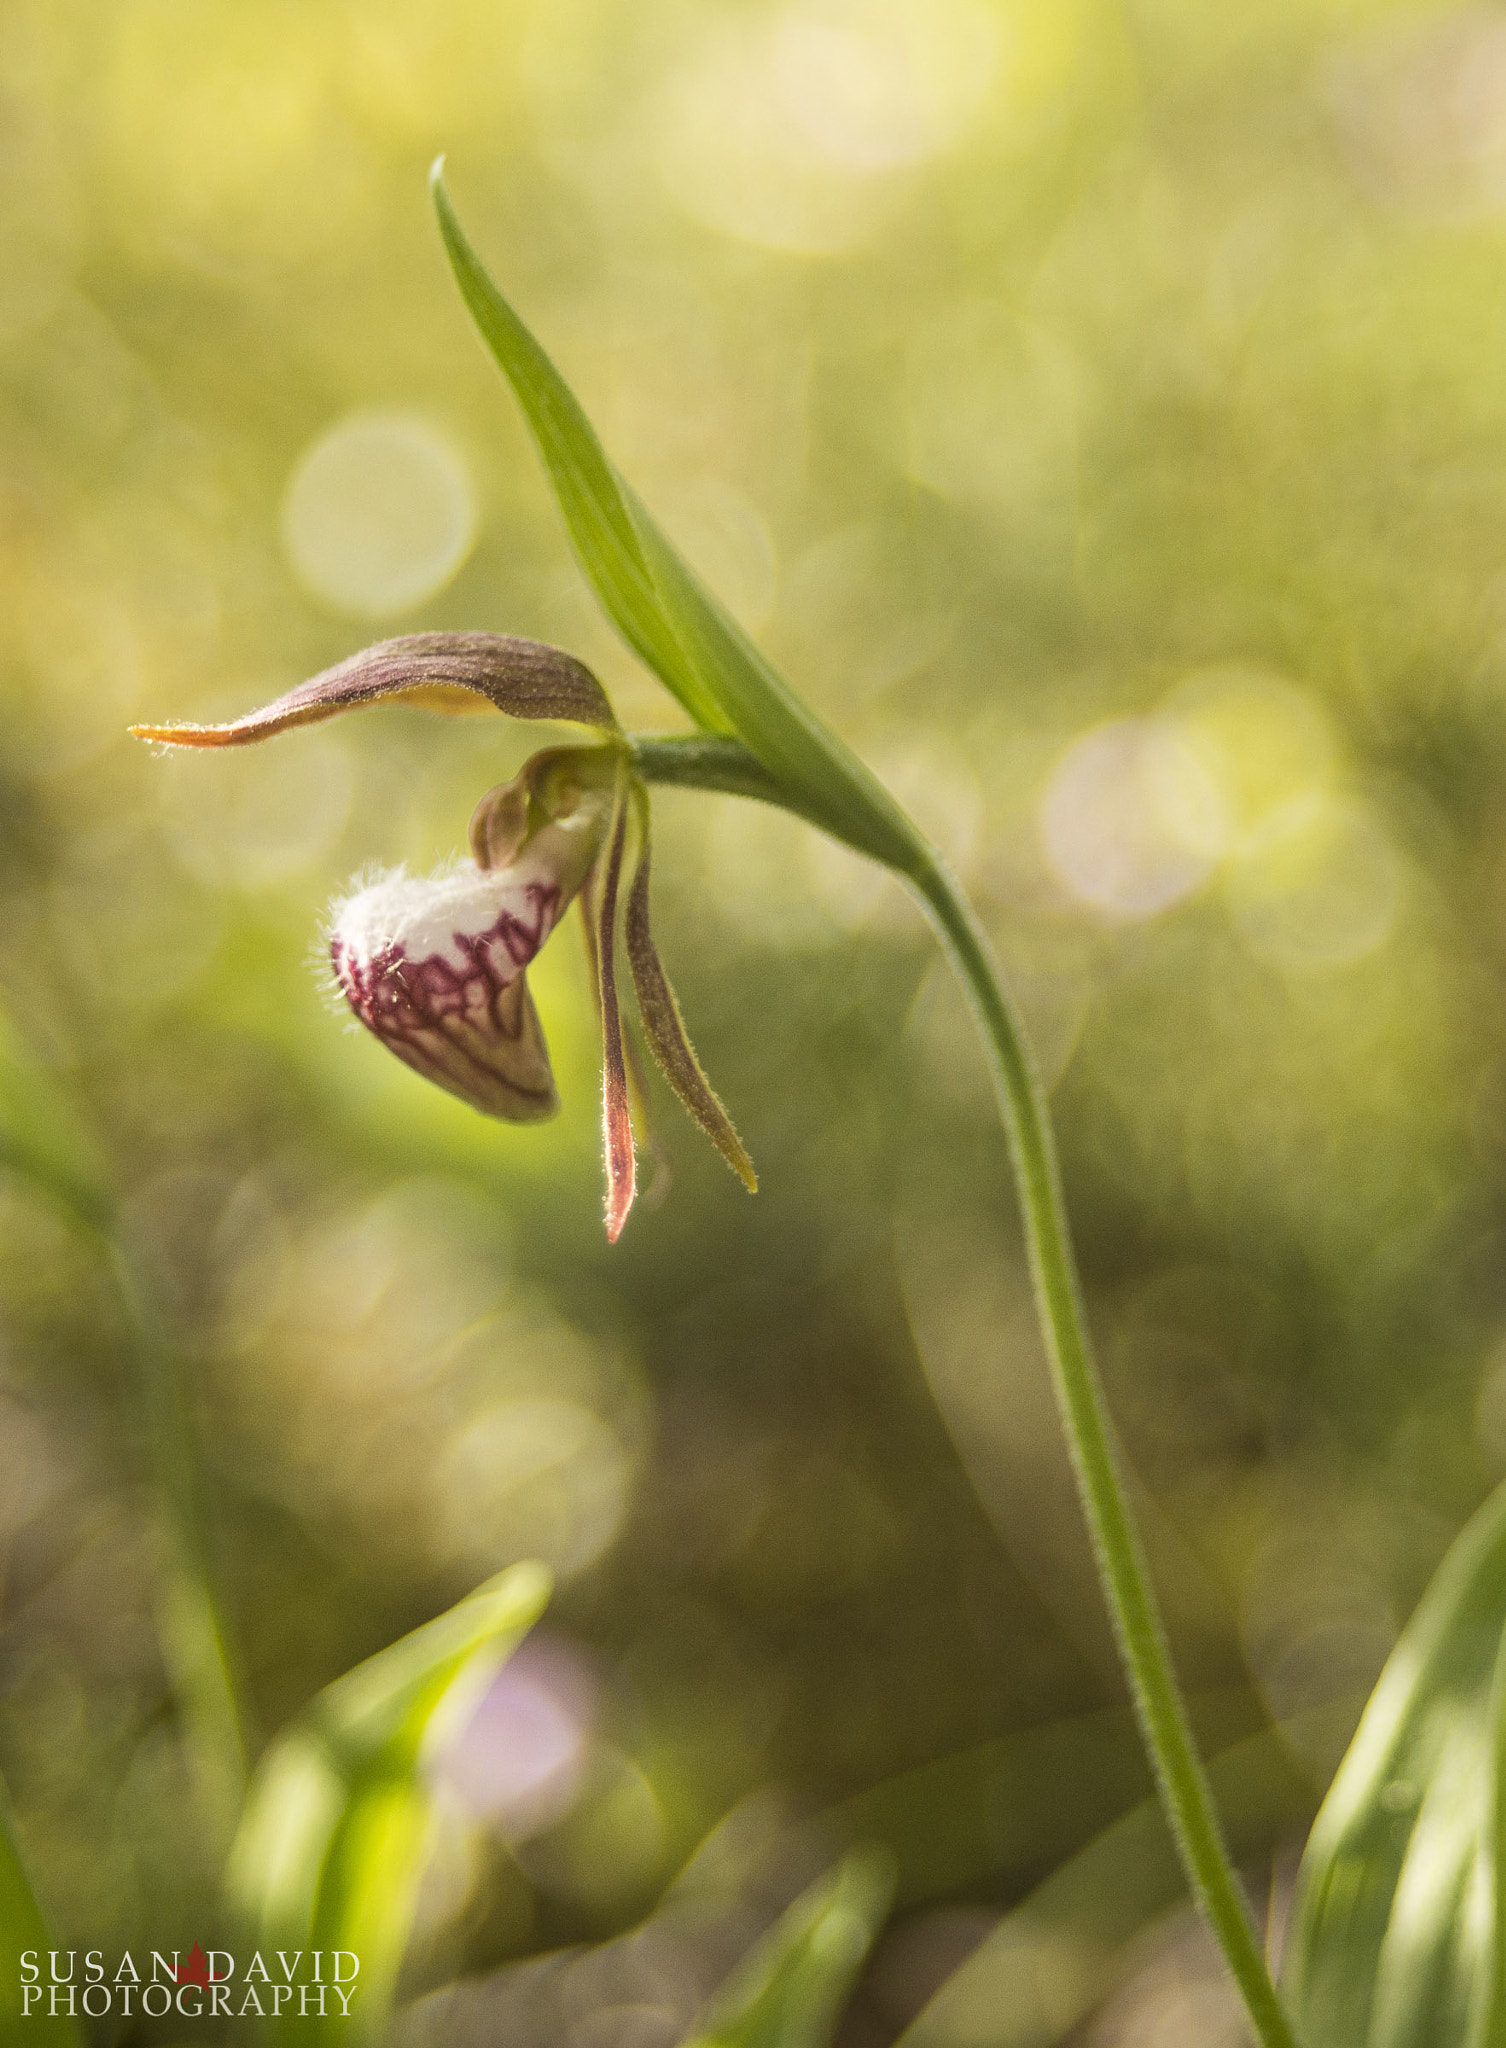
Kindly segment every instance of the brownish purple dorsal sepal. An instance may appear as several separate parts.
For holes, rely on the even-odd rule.
[[[302,684],[269,705],[232,723],[213,725],[186,723],[132,726],[134,736],[168,744],[203,747],[249,744],[381,700],[399,698],[450,714],[491,706],[513,717],[571,722],[616,731],[616,720],[602,686],[584,665],[562,650],[540,643],[499,634],[437,632],[403,636],[373,645]]]

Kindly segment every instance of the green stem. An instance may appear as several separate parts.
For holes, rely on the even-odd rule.
[[[684,736],[633,734],[628,737],[629,755],[639,775],[647,782],[716,791],[744,796],[789,810],[828,833],[833,833],[831,818],[781,787],[779,780],[738,739],[702,734]],[[833,836],[847,838],[839,830]]]
[[[977,917],[939,861],[912,879],[932,914],[988,1046],[995,1089],[1007,1128],[1025,1224],[1037,1305],[1080,1497],[1136,1711],[1168,1820],[1194,1897],[1218,1940],[1262,2043],[1288,2048],[1294,2042],[1249,1919],[1172,1666],[1163,1624],[1125,1491],[1113,1431],[1086,1327],[1045,1095]]]
[[[971,1003],[986,1046],[1021,1203],[1037,1304],[1056,1395],[1102,1586],[1160,1797],[1191,1891],[1222,1950],[1263,2048],[1294,2048],[1294,2040],[1251,1925],[1171,1662],[1164,1628],[1127,1499],[1111,1423],[1085,1322],[1046,1098],[981,924],[940,859],[917,835],[914,858],[902,871],[927,908]],[[825,826],[802,801],[787,802],[777,779],[737,742],[699,737],[682,741],[655,737],[631,742],[637,769],[647,780],[720,790],[781,804]]]

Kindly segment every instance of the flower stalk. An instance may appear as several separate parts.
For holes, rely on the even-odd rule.
[[[1035,1295],[1054,1390],[1106,1602],[1160,1797],[1192,1894],[1224,1955],[1262,2048],[1295,2048],[1295,2041],[1252,1927],[1174,1670],[1144,1551],[1129,1508],[1113,1429],[1085,1318],[1047,1099],[982,925],[941,859],[913,828],[905,859],[884,862],[905,878],[925,908],[968,998],[985,1046],[1021,1203]],[[630,741],[635,767],[644,780],[753,797],[791,810],[845,840],[844,818],[822,819],[804,789],[786,794],[779,777],[736,741],[698,736],[687,739],[647,737]]]

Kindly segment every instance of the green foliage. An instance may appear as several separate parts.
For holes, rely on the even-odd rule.
[[[427,1852],[432,1803],[420,1772],[421,1753],[461,1716],[543,1610],[549,1595],[549,1575],[539,1564],[517,1564],[450,1609],[332,1683],[270,1747],[254,1780],[230,1863],[229,1890],[253,1942],[268,1948],[347,1950],[361,1958],[349,2024],[336,2009],[317,2019],[284,2012],[278,2026],[304,2036],[311,2030],[376,2037],[389,2012]]]
[[[1502,1743],[1506,1725],[1506,1491],[1499,1488],[1456,1539],[1391,1657],[1314,1826],[1303,1865],[1286,1969],[1289,1999],[1305,2040],[1334,2048],[1469,2048],[1501,2040],[1506,2023],[1503,1993]]]
[[[793,1778],[819,1799],[1102,1699],[1087,1549],[1075,1570],[1026,1297],[983,1253],[1009,1227],[977,1071],[893,898],[753,804],[656,801],[656,913],[696,1033],[765,1170],[756,1206],[686,1164],[666,1205],[617,1261],[594,1241],[596,1048],[569,946],[540,962],[566,1115],[537,1134],[492,1131],[324,1016],[304,961],[323,906],[362,862],[446,858],[482,786],[512,771],[514,731],[392,713],[179,774],[118,736],[131,717],[222,717],[383,633],[492,625],[564,640],[609,678],[634,722],[670,721],[559,578],[557,536],[439,274],[414,169],[444,140],[488,214],[470,224],[669,532],[948,849],[1009,968],[1050,1077],[1118,1429],[1153,1516],[1215,1578],[1171,1619],[1202,1684],[1246,1666],[1274,1715],[1369,1684],[1426,1561],[1506,1463],[1497,1240],[1506,1078],[1500,1005],[1506,303],[1490,99],[1499,38],[1489,9],[1165,4],[1122,21],[1076,5],[688,10],[591,0],[565,20],[463,0],[406,12],[149,4],[110,17],[66,1],[16,13],[1,396],[15,532],[4,556],[3,983],[85,1080],[119,1196],[154,1259],[208,1454],[212,1535],[271,1727],[418,1587],[473,1584],[516,1555],[496,1445],[515,1370],[535,1400],[567,1347],[587,1447],[566,1476],[577,1526],[604,1528],[625,1496],[634,1536],[599,1552],[569,1632],[631,1678],[633,1763],[668,1866],[747,1793]],[[70,1232],[9,1173],[0,1316],[7,1692],[2,1751],[48,1910],[106,1946],[207,1933],[176,1908],[207,1858],[151,1629],[138,1395],[123,1372],[119,1306]],[[303,455],[348,409],[415,405],[470,471],[484,519],[456,583],[378,627],[311,594],[276,516]],[[1164,909],[1119,916],[1043,849],[1043,806],[1081,742],[1143,713],[1170,746],[1176,832],[1205,773],[1229,837],[1196,838],[1205,878]],[[944,73],[959,18],[997,21],[999,61],[971,119],[923,158],[861,148],[874,106],[811,100],[805,35],[855,84],[892,77],[888,31],[913,18]],[[1082,1819],[990,1876],[995,1811],[937,1777],[980,1900],[1008,1898],[1137,1798],[1117,1725],[1040,1764],[1040,1802]],[[997,1547],[941,1434],[924,1421],[888,1231],[895,1190],[935,1219],[945,1258],[927,1367],[953,1391],[1013,1559]],[[601,459],[617,508],[603,535],[711,747],[731,723],[665,617],[633,501]],[[620,1934],[621,1922],[543,1854],[497,1953]],[[39,1188],[69,1179],[20,1129],[43,1093],[3,1092],[6,1158]],[[748,78],[800,89],[795,123],[753,150]],[[415,1175],[435,1225],[395,1236],[370,1217]],[[817,201],[851,210],[828,245],[766,234]],[[1071,842],[1146,849],[1089,804]],[[921,1803],[894,1828],[906,1885],[926,1837]],[[1360,821],[1344,859],[1290,823]],[[492,1287],[509,1320],[461,1346]]]
[[[831,2037],[851,1986],[886,1916],[894,1893],[894,1860],[884,1851],[858,1848],[803,1893],[712,1998],[683,2048],[822,2048]]]
[[[494,285],[461,228],[442,181],[442,158],[433,171],[433,189],[442,235],[461,290],[487,344],[511,382],[548,469],[572,541],[588,579],[620,632],[701,726],[711,730],[733,730],[716,699],[689,662],[663,612],[622,480],[618,477],[581,408],[542,349]]]
[[[701,582],[609,460],[576,398],[491,279],[459,225],[437,164],[432,183],[441,232],[465,300],[496,360],[514,389],[545,463],[581,565],[602,604],[627,640],[705,730],[736,733],[768,769],[835,835],[889,865],[911,873],[925,850],[914,828],[865,765],[793,693],[716,597]]]

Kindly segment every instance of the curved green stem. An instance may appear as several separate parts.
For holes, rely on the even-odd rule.
[[[1023,1214],[1037,1306],[1083,1509],[1136,1711],[1164,1806],[1192,1892],[1222,1949],[1262,2043],[1289,2048],[1294,2040],[1251,1926],[1177,1682],[1142,1546],[1129,1508],[1110,1419],[1084,1316],[1046,1099],[980,922],[938,859],[927,873],[910,877],[933,916],[987,1044],[996,1093],[1007,1128]]]
[[[682,735],[628,735],[629,755],[638,773],[646,782],[713,790],[756,799],[791,811],[834,836],[846,839],[846,834],[835,829],[828,815],[783,788],[774,774],[738,739],[706,734]]]
[[[1252,1928],[1170,1659],[1165,1632],[1126,1494],[1114,1435],[1084,1316],[1046,1097],[981,924],[940,858],[917,834],[912,855],[901,869],[927,909],[968,996],[985,1043],[1021,1202],[1037,1305],[1057,1400],[1107,1605],[1164,1809],[1192,1892],[1226,1959],[1263,2048],[1294,2048],[1294,2039]],[[683,741],[656,737],[631,741],[637,771],[647,780],[726,791],[781,805],[831,830],[805,801],[787,799],[777,778],[736,741],[697,736]]]

